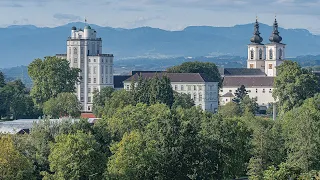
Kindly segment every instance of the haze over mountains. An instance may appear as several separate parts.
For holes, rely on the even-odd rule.
[[[130,29],[103,27],[95,25],[90,25],[97,30],[99,36],[103,38],[103,53],[114,53],[116,61],[120,59],[144,58],[160,58],[185,57],[210,56],[229,55],[247,57],[247,45],[252,34],[253,30],[253,24],[246,24],[244,25],[237,25],[233,27],[220,27],[194,26],[188,27],[181,31],[168,31],[155,28],[145,27]],[[66,52],[66,40],[70,35],[71,26],[82,28],[86,25],[83,23],[71,23],[66,25],[53,28],[40,28],[30,25],[21,26],[16,25],[5,28],[0,28],[0,37],[2,41],[0,46],[2,54],[2,58],[0,62],[0,68],[12,67],[22,65],[26,65],[36,58],[42,58],[48,55],[53,55]],[[302,29],[284,29],[280,28],[280,33],[283,38],[283,43],[287,44],[286,53],[286,57],[293,57],[301,55],[313,55],[320,54],[320,36],[311,34],[308,30]],[[267,43],[272,31],[272,27],[264,24],[260,24],[260,31],[265,43]]]

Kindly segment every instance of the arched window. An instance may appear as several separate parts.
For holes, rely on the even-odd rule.
[[[74,53],[75,55],[78,54],[76,46],[74,49]]]
[[[283,53],[281,47],[279,50],[279,59],[281,60],[282,59],[282,55]]]
[[[273,50],[271,48],[269,51],[269,59],[273,59]]]
[[[263,58],[263,54],[262,49],[259,49],[259,59],[262,60]]]
[[[254,59],[254,50],[251,50],[250,52],[250,56],[251,60]]]

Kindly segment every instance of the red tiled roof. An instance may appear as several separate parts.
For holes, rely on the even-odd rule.
[[[94,114],[92,113],[81,113],[81,118],[96,118]]]

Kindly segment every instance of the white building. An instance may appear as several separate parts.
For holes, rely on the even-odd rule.
[[[91,112],[92,110],[93,92],[107,86],[114,87],[113,80],[113,54],[102,54],[102,39],[97,37],[97,32],[88,25],[84,27],[84,30],[72,27],[71,31],[71,35],[67,41],[67,54],[57,54],[57,57],[63,58],[68,60],[70,64],[70,67],[80,68],[81,70],[80,77],[82,78],[81,83],[76,85],[76,94],[78,98],[82,105],[82,111],[87,112]]]
[[[248,46],[248,53],[247,68],[230,68],[222,69],[220,72],[223,78],[223,87],[220,91],[220,104],[223,105],[229,101],[233,99],[230,94],[230,93],[234,94],[241,85],[245,86],[249,96],[252,98],[257,98],[257,103],[261,106],[267,106],[271,103],[275,102],[275,100],[272,96],[274,78],[277,74],[276,68],[282,63],[285,58],[285,44],[281,43],[282,38],[279,34],[277,20],[275,19],[273,26],[273,31],[269,39],[270,43],[265,45],[262,43],[263,41],[259,31],[259,24],[257,19],[254,26],[254,30],[253,37],[249,40],[252,42]]]
[[[147,72],[140,72],[134,74],[129,78],[123,82],[124,84],[124,89],[130,90],[131,86],[131,82],[133,81],[137,82],[140,75],[143,78],[148,79],[157,76],[161,76],[166,75],[170,79],[173,90],[179,93],[189,94],[194,101],[195,105],[200,107],[204,110],[212,112],[216,112],[218,107],[218,82],[212,82],[207,79],[203,74],[197,73],[169,73],[161,72],[163,73]]]

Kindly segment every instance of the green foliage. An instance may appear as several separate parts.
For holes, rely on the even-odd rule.
[[[180,65],[169,68],[167,70],[168,73],[202,73],[211,81],[215,82],[219,82],[219,87],[223,86],[222,85],[222,80],[219,71],[217,67],[214,63],[194,61],[195,62],[185,62]]]
[[[96,141],[93,135],[84,133],[80,131],[74,134],[67,134],[60,135],[55,138],[56,142],[57,143],[51,144],[49,159],[50,165],[50,170],[55,173],[51,176],[55,179],[68,179],[72,180],[83,179],[94,179],[101,180],[105,167],[105,159],[103,155],[99,150],[99,145]]]
[[[31,92],[31,96],[33,97],[35,104],[41,107],[47,101],[51,98],[55,98],[60,93],[66,92],[71,93],[75,92],[76,83],[80,82],[79,74],[81,69],[74,68],[70,68],[67,60],[55,57],[48,56],[43,59],[45,60],[38,59],[34,60],[28,67],[28,73],[31,78],[33,82],[33,86]]]
[[[305,99],[313,97],[317,92],[320,92],[319,78],[313,73],[309,70],[303,69],[299,66],[297,62],[288,61],[284,61],[281,65],[277,67],[277,76],[274,82],[274,88],[273,94],[274,98],[278,99],[280,106],[279,106],[281,114],[285,113],[285,112],[289,111],[295,107],[299,107]]]
[[[241,111],[240,107],[237,103],[233,102],[230,102],[224,105],[225,106],[220,106],[219,109],[218,113],[224,117],[227,118],[229,118],[241,116]]]
[[[3,72],[0,71],[0,88],[4,86],[5,86],[5,78]]]
[[[45,115],[48,115],[54,118],[65,117],[63,116],[79,117],[80,115],[81,105],[77,98],[75,94],[71,93],[59,93],[56,98],[52,98],[45,102],[43,106],[43,111]]]
[[[16,180],[33,179],[35,178],[32,174],[33,167],[29,160],[18,151],[14,145],[12,138],[8,135],[0,135],[0,147],[1,145],[0,152],[0,179],[5,180],[11,180],[15,179]]]
[[[277,169],[273,166],[270,167],[264,172],[263,179],[268,180],[272,179],[277,180],[294,179],[298,179],[301,173],[301,169],[297,168],[299,167],[291,166],[285,163],[281,163],[279,166],[279,168]]]
[[[244,85],[240,85],[242,86],[238,88],[235,93],[235,98],[232,100],[236,103],[240,103],[245,97],[246,95],[247,97],[248,91],[247,93],[246,89]]]
[[[259,108],[259,107],[256,101],[258,100],[255,98],[251,98],[247,95],[245,96],[244,96],[242,100],[240,102],[240,108],[242,112],[243,116],[244,114],[248,114],[255,115]]]
[[[318,94],[314,97],[306,100],[301,107],[295,108],[287,113],[283,117],[283,129],[284,133],[283,135],[286,141],[285,146],[288,150],[288,157],[287,162],[291,165],[295,165],[300,168],[301,168],[303,172],[307,172],[311,170],[320,170],[320,165],[319,161],[320,157],[320,150],[319,152],[320,144],[320,94]]]
[[[179,107],[187,109],[193,107],[195,105],[193,100],[191,99],[190,95],[183,93],[174,92],[173,94],[174,98],[174,103],[173,101],[172,109],[175,109]]]
[[[110,102],[110,100],[114,91],[115,90],[111,87],[105,87],[101,89],[99,93],[99,91],[94,92],[93,101],[93,113],[94,113],[96,117],[101,117],[103,113],[103,108],[106,103],[106,101]]]

